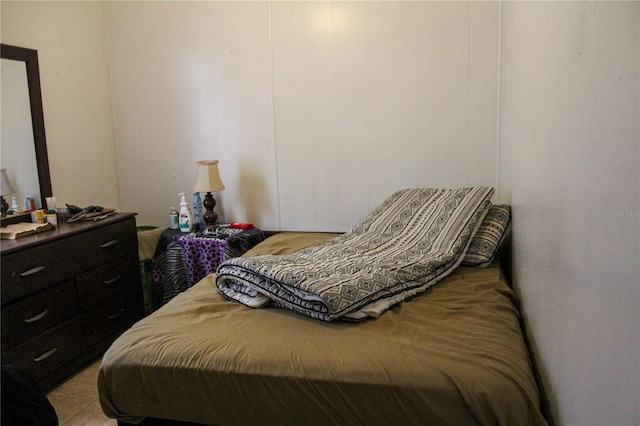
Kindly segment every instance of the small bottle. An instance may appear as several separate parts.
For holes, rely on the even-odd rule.
[[[191,212],[186,201],[184,193],[180,193],[181,198],[179,216],[179,225],[180,231],[187,233],[192,231],[193,227],[193,217]]]
[[[44,210],[36,209],[32,211],[32,218],[34,223],[43,224],[47,221],[47,215],[46,210]]]
[[[170,229],[175,229],[175,230],[179,229],[179,218],[178,211],[174,208],[176,207],[171,207],[171,210],[169,215],[170,223]]]
[[[202,212],[202,208],[203,204],[199,192],[193,192],[193,217],[194,227],[197,231],[204,227],[204,222]]]
[[[58,226],[57,217],[57,213],[55,209],[51,209],[47,211],[47,217],[46,215],[47,221],[47,222],[51,223],[54,227],[57,227]]]
[[[56,197],[50,196],[52,197],[47,197],[45,198],[46,204],[46,209],[49,210],[56,210],[57,206],[56,205]]]

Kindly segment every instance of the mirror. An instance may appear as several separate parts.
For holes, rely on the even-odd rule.
[[[37,208],[46,208],[46,198],[52,195],[44,122],[37,50],[0,44],[2,90],[1,95],[2,115],[1,132],[2,140],[1,144],[2,154],[0,158],[2,168],[6,168],[8,176],[16,193],[6,196],[11,205],[11,197],[15,196],[19,206],[24,209],[26,196],[33,197]]]

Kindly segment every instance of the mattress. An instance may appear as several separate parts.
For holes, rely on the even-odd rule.
[[[215,285],[215,275],[208,276],[150,316],[141,320],[114,342],[103,358],[98,379],[99,398],[105,415],[130,423],[138,423],[147,417],[177,420],[213,425],[286,424],[396,424],[546,424],[539,408],[539,395],[526,345],[522,336],[516,297],[506,281],[497,259],[485,269],[461,267],[422,294],[392,307],[377,319],[360,322],[324,322],[278,308],[253,309],[221,297]],[[280,233],[266,240],[248,252],[246,256],[269,253],[284,254],[330,238],[332,234]]]

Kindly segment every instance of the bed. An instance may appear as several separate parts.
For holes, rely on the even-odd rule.
[[[374,319],[359,321],[324,321],[281,307],[251,308],[222,295],[215,274],[211,274],[121,335],[104,355],[98,377],[99,399],[105,414],[123,424],[156,424],[154,419],[210,425],[275,424],[281,425],[374,424],[492,424],[545,425],[531,362],[521,330],[517,299],[502,271],[499,257],[494,253],[479,266],[465,266],[460,262],[435,284],[390,307]],[[282,232],[267,239],[245,254],[244,260],[266,256],[291,256],[344,237],[340,234]],[[461,249],[468,253],[470,242]]]

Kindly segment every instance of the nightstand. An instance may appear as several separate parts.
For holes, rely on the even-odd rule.
[[[158,301],[158,305],[164,304],[181,292],[194,285],[204,277],[215,272],[220,264],[228,259],[240,256],[257,244],[265,239],[264,233],[258,227],[247,230],[228,228],[224,230],[227,234],[226,238],[205,237],[192,233],[185,234],[178,230],[167,229],[162,234],[153,259],[153,275],[155,283],[160,289],[162,294],[162,302]]]

